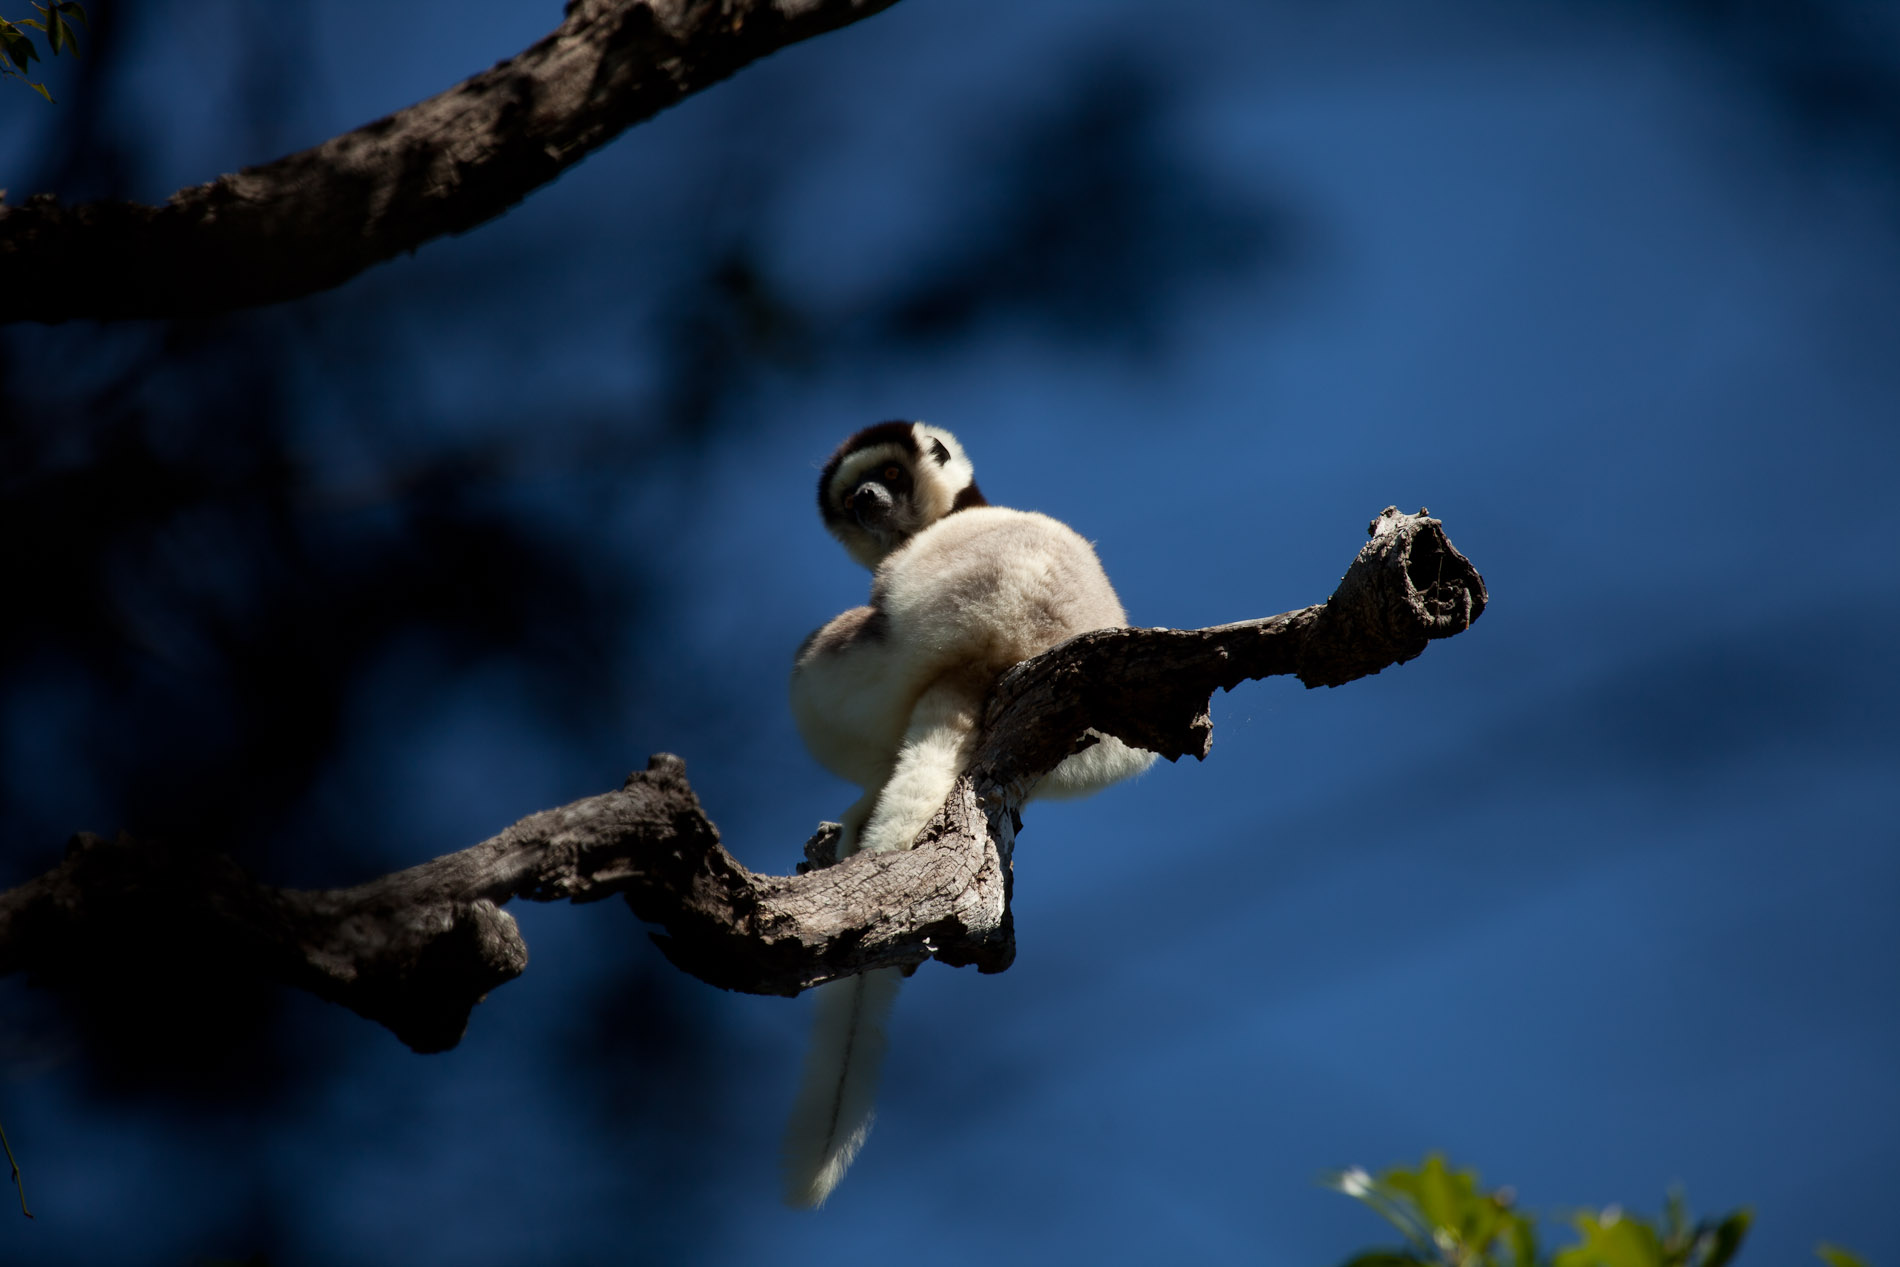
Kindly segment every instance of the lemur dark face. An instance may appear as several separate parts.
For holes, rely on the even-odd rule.
[[[827,463],[819,481],[819,504],[824,523],[858,561],[870,568],[919,532],[946,515],[971,506],[986,504],[975,484],[972,467],[951,434],[926,424],[892,421],[866,428],[845,441]]]
[[[902,530],[912,517],[914,484],[908,465],[893,458],[862,471],[857,486],[844,496],[844,507],[862,529],[876,535]]]

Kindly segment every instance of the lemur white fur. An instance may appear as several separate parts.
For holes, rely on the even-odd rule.
[[[837,855],[909,848],[967,766],[985,698],[1003,670],[1083,631],[1126,625],[1124,612],[1089,543],[1065,525],[1042,514],[989,506],[976,486],[972,465],[951,433],[921,423],[891,422],[868,428],[845,441],[825,467],[818,486],[821,516],[852,557],[874,571],[869,605],[844,612],[808,637],[797,653],[791,683],[792,708],[803,739],[819,763],[865,790],[844,815]],[[870,1130],[884,1021],[902,976],[897,969],[880,969],[819,988],[815,1034],[785,1142],[786,1200],[793,1205],[822,1205]],[[1080,797],[1148,768],[1154,755],[1101,735],[1095,744],[1064,761],[1036,787],[1037,797]]]

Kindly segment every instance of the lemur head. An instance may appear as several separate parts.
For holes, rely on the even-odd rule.
[[[914,535],[952,512],[987,504],[975,482],[973,467],[954,436],[944,430],[918,422],[892,421],[868,427],[847,439],[832,456],[821,473],[818,491],[821,514],[826,525],[857,561],[871,568]]]

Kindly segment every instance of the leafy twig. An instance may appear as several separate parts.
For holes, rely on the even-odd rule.
[[[1327,1185],[1361,1201],[1394,1226],[1405,1237],[1405,1248],[1369,1250],[1350,1259],[1344,1267],[1725,1267],[1739,1251],[1753,1217],[1745,1207],[1719,1219],[1693,1220],[1679,1191],[1669,1194],[1661,1220],[1652,1221],[1614,1206],[1575,1214],[1569,1221],[1580,1239],[1547,1257],[1539,1253],[1534,1230],[1535,1216],[1515,1211],[1511,1189],[1484,1190],[1475,1171],[1454,1171],[1440,1155],[1432,1154],[1415,1170],[1395,1168],[1377,1177],[1358,1167],[1327,1177]],[[1860,1258],[1836,1246],[1823,1244],[1815,1252],[1831,1267],[1867,1267]]]
[[[31,1220],[35,1217],[28,1207],[24,1195],[21,1171],[13,1155],[5,1134],[3,1125],[0,1125],[0,1147],[4,1149],[11,1171],[12,1180],[19,1194],[23,1214]]]
[[[89,26],[87,15],[78,0],[54,0],[48,4],[32,3],[42,18],[16,21],[0,18],[0,75],[18,78],[51,103],[54,99],[44,83],[30,80],[24,73],[29,62],[39,60],[39,52],[32,39],[20,28],[29,27],[39,31],[47,38],[50,54],[56,56],[64,49],[77,57],[78,45],[71,19],[76,19],[81,26]]]

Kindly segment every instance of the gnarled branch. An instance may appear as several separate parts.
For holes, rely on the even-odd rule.
[[[478,846],[345,890],[291,891],[260,884],[228,860],[186,848],[78,835],[56,868],[0,897],[0,971],[54,972],[75,946],[109,940],[129,954],[153,954],[176,929],[385,1025],[419,1052],[453,1047],[485,993],[525,969],[527,949],[503,904],[513,899],[586,901],[622,894],[676,966],[718,987],[784,995],[877,966],[913,967],[931,958],[1001,972],[1015,954],[1008,897],[1019,810],[1039,779],[1101,731],[1169,757],[1209,753],[1211,692],[1249,679],[1291,673],[1310,686],[1341,684],[1419,655],[1428,641],[1465,630],[1486,605],[1484,582],[1432,518],[1387,510],[1328,602],[1270,618],[1201,630],[1131,629],[1087,632],[1005,673],[991,699],[976,760],[910,851],[859,855],[833,865],[826,853],[835,825],[806,846],[814,864],[793,876],[754,874],[726,852],[686,780],[683,761],[662,754],[618,790],[529,816]]]
[[[44,194],[0,211],[0,322],[203,316],[308,295],[340,284],[376,264],[444,235],[461,233],[497,216],[619,133],[779,48],[875,14],[895,0],[570,0],[561,26],[522,53],[429,99],[298,153],[175,193],[162,207],[116,201],[65,207]]]

